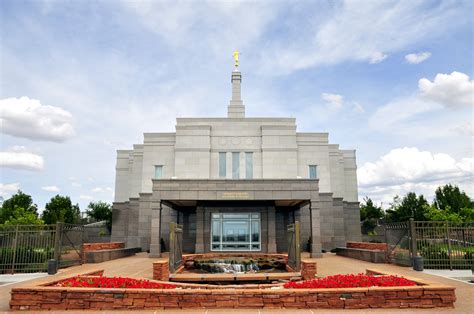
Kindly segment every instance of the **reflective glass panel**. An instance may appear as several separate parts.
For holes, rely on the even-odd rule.
[[[155,168],[155,177],[153,178],[157,179],[161,179],[163,175],[163,166],[161,165],[156,165]]]
[[[246,179],[252,179],[253,177],[253,153],[251,152],[247,152],[245,153],[246,171]]]
[[[240,153],[238,152],[233,152],[232,155],[232,178],[235,179],[239,179],[240,177]]]
[[[226,153],[224,152],[220,152],[219,155],[219,177],[222,178],[226,178]]]

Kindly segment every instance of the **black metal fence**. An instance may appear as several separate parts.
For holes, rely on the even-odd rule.
[[[471,269],[474,262],[474,222],[466,222],[462,223],[435,221],[416,221],[410,220],[406,222],[385,224],[385,240],[388,245],[390,261],[400,265],[411,266],[414,258],[420,255],[423,259],[424,268],[431,269]]]
[[[428,222],[416,221],[414,224],[416,242],[413,246],[413,256],[423,256],[424,268],[435,269],[471,269],[471,266],[474,262],[474,222],[457,223],[453,222]]]
[[[0,225],[0,274],[11,273],[19,273],[42,272],[47,271],[48,263],[49,259],[55,259],[58,263],[59,267],[65,267],[82,263],[82,248],[84,229],[83,225],[76,225],[59,223],[54,225]]]

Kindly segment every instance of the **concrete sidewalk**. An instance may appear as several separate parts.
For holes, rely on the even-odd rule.
[[[225,310],[226,313],[309,313],[319,312],[344,313],[408,313],[415,312],[474,313],[474,285],[421,272],[414,271],[410,268],[387,264],[374,264],[340,256],[330,253],[324,253],[323,258],[315,259],[317,263],[318,276],[322,277],[335,274],[364,273],[367,268],[375,269],[392,273],[402,276],[414,277],[456,287],[456,298],[455,309],[420,309],[398,310],[394,309],[354,310],[330,310],[326,309],[298,310],[290,310],[286,309],[278,310]],[[39,284],[73,276],[80,274],[103,269],[105,276],[117,276],[152,279],[152,263],[159,258],[148,258],[148,253],[139,253],[138,255],[97,264],[85,264],[60,270],[58,274],[6,286],[0,286],[0,312],[7,312],[9,308],[10,292],[12,288],[33,284]],[[222,310],[191,310],[173,311],[167,310],[165,311],[138,311],[143,313],[222,313]],[[69,311],[66,313],[108,313],[103,311],[98,312],[90,311]],[[119,310],[109,313],[121,313]],[[127,311],[126,313],[132,313],[132,311]]]

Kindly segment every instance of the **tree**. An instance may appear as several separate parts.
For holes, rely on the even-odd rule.
[[[414,218],[415,220],[422,221],[427,220],[424,214],[425,210],[425,207],[429,205],[427,201],[423,195],[418,196],[413,192],[409,192],[400,200],[399,196],[394,196],[394,202],[391,204],[390,209],[387,210],[386,220],[389,222],[395,222],[406,221],[410,218]]]
[[[14,213],[16,207],[22,208],[26,211],[37,215],[37,206],[34,204],[31,196],[26,194],[19,190],[13,195],[8,199],[4,201],[0,210],[0,224],[4,224]]]
[[[428,220],[433,221],[443,221],[458,222],[462,222],[463,220],[459,214],[450,211],[444,210],[439,209],[434,206],[427,205],[425,208],[425,216]]]
[[[42,217],[45,223],[50,224],[54,224],[58,222],[73,223],[77,223],[80,219],[80,210],[77,204],[73,206],[69,197],[65,196],[55,195],[46,205]]]
[[[384,214],[382,207],[374,205],[373,201],[369,198],[366,196],[364,199],[364,203],[362,203],[360,207],[361,221],[363,221],[369,219],[379,219],[383,218]]]
[[[448,184],[437,188],[435,194],[435,198],[433,204],[437,209],[442,210],[449,210],[455,213],[459,213],[463,208],[474,208],[474,205],[471,201],[469,197],[464,191],[460,191],[459,187],[455,185]]]
[[[5,220],[5,225],[40,225],[44,224],[43,220],[39,219],[37,213],[26,210],[24,208],[16,206],[12,214],[6,222]]]
[[[362,232],[365,234],[372,232],[378,224],[378,219],[383,218],[384,214],[383,209],[379,206],[374,205],[373,201],[366,196],[363,202],[360,207],[360,213],[362,224]]]
[[[108,229],[111,230],[112,216],[112,206],[108,203],[100,201],[96,202],[90,202],[88,206],[89,211],[88,209],[86,212],[89,217],[93,218],[97,221],[101,221],[105,220]]]

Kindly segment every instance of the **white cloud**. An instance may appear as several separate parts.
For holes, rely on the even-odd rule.
[[[419,79],[419,87],[422,97],[451,108],[466,106],[474,106],[474,80],[470,80],[469,75],[455,71],[450,74],[437,74],[433,82],[426,78]]]
[[[56,192],[54,193],[60,192],[60,189],[56,186],[44,186],[43,185],[42,190],[50,192]]]
[[[370,57],[369,62],[371,64],[377,64],[381,62],[387,58],[388,56],[388,55],[381,52],[376,52]]]
[[[429,181],[441,179],[448,181],[452,179],[463,178],[471,178],[474,174],[473,166],[474,162],[474,158],[464,158],[457,161],[449,155],[441,153],[435,154],[428,151],[419,151],[416,147],[410,148],[406,147],[392,150],[375,162],[368,162],[358,169],[358,174],[359,184],[364,187],[382,185],[401,184],[409,182],[414,183],[421,181]]]
[[[24,146],[15,146],[10,148],[5,151],[0,151],[0,166],[10,168],[25,170],[31,170],[38,171],[42,170],[44,166],[44,162],[43,157],[34,153],[27,151]]]
[[[379,202],[383,202],[386,207],[396,194],[402,196],[411,191],[424,195],[431,199],[437,187],[449,183],[458,185],[463,189],[472,197],[474,192],[474,158],[464,158],[457,160],[447,154],[439,153],[435,154],[428,151],[421,151],[416,148],[404,148],[392,149],[389,153],[381,157],[376,162],[368,162],[358,169],[357,173],[359,185],[359,194],[361,197],[368,196]]]
[[[413,64],[418,64],[428,59],[431,55],[431,53],[429,52],[422,52],[420,53],[412,53],[405,56],[405,59],[408,63]]]
[[[321,98],[327,102],[329,106],[329,108],[333,110],[337,110],[341,108],[343,105],[344,100],[342,95],[327,93],[322,93],[321,96]]]
[[[20,183],[14,183],[6,184],[0,183],[0,196],[6,199],[13,195],[14,194],[19,190],[20,190]]]
[[[89,200],[93,200],[95,199],[91,196],[87,195],[81,195],[80,194],[79,199],[88,201]]]
[[[454,134],[463,135],[472,135],[472,112],[466,112],[470,106],[474,105],[474,84],[465,73],[454,72],[450,75],[444,74],[437,74],[435,80],[432,82],[425,78],[420,79],[418,84],[419,90],[414,95],[394,100],[383,106],[379,107],[369,119],[369,125],[372,129],[400,135],[409,136],[416,134],[418,138],[432,138],[449,137]],[[460,110],[442,110],[443,107],[452,108],[456,107]]]
[[[111,187],[107,187],[103,188],[101,187],[97,187],[93,189],[92,188],[91,192],[96,193],[105,193],[109,194],[113,192],[113,189]]]
[[[82,184],[78,182],[73,182],[72,181],[71,186],[76,187],[82,187]]]
[[[262,52],[259,62],[264,64],[260,73],[290,73],[296,70],[317,66],[337,64],[348,61],[357,61],[375,63],[383,61],[387,56],[440,35],[465,22],[465,10],[470,8],[454,2],[439,2],[435,5],[429,5],[430,1],[365,1],[362,6],[360,1],[345,1],[335,3],[327,11],[315,6],[306,8],[314,22],[308,24],[304,33],[298,29],[291,33],[294,38],[291,42],[283,41],[275,43],[270,42],[269,47]],[[444,24],[448,28],[439,28]],[[322,11],[325,15],[317,15]]]
[[[18,137],[27,138],[33,140],[41,140],[61,142],[73,136],[75,132],[72,123],[72,115],[68,112],[58,107],[46,105],[42,105],[39,100],[33,99],[25,97],[19,98],[8,98],[0,100],[0,119],[2,133]]]
[[[357,113],[364,113],[365,111],[363,107],[363,106],[356,102],[354,102],[353,111]]]
[[[123,0],[122,4],[125,9],[135,15],[144,28],[160,36],[168,45],[191,48],[197,51],[205,51],[205,55],[213,55],[210,59],[227,57],[231,61],[231,51],[236,48],[245,51],[247,47],[258,40],[266,29],[269,22],[276,18],[280,5],[276,3],[269,4],[264,2],[204,1],[197,2],[189,1],[174,1],[172,5],[166,2],[158,1],[129,1]],[[199,52],[195,54],[188,54],[191,58],[204,55]]]

